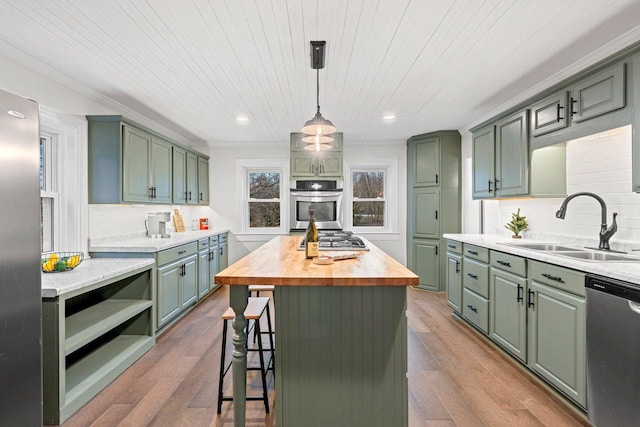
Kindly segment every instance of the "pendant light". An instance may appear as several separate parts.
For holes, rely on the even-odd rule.
[[[319,69],[324,68],[324,55],[325,41],[311,41],[311,63],[312,69],[317,69],[317,111],[314,117],[310,120],[306,122],[301,131],[309,136],[304,137],[303,141],[308,142],[310,145],[304,148],[313,151],[320,151],[332,148],[328,143],[334,141],[330,135],[337,130],[331,121],[324,118],[320,112],[319,97]]]

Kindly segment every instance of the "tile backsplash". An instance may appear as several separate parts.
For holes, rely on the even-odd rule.
[[[567,195],[582,191],[592,192],[602,197],[607,205],[607,224],[611,225],[613,211],[617,213],[618,232],[610,239],[613,248],[616,241],[625,241],[640,242],[640,195],[632,191],[631,125],[567,142]],[[586,238],[597,243],[601,219],[601,211],[599,203],[594,198],[581,196],[569,201],[565,220],[556,219],[555,214],[564,198],[499,200],[484,202],[484,229],[486,234],[495,234],[507,236],[512,234],[503,227],[511,218],[511,213],[521,209],[521,215],[526,216],[529,223],[529,229],[522,234],[526,237],[549,236],[559,236],[569,238]]]

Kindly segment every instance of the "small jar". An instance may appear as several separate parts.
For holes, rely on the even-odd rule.
[[[193,219],[192,221],[192,225],[191,229],[194,231],[200,230],[199,229],[199,224],[198,219]]]

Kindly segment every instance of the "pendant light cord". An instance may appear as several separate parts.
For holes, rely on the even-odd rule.
[[[320,112],[319,97],[319,69],[317,69],[317,110],[318,114]]]

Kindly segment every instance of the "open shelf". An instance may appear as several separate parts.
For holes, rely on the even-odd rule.
[[[112,299],[103,301],[87,308],[66,318],[65,323],[66,336],[65,345],[65,355],[69,354],[120,324],[133,317],[152,306],[154,302],[147,300],[127,300]]]

